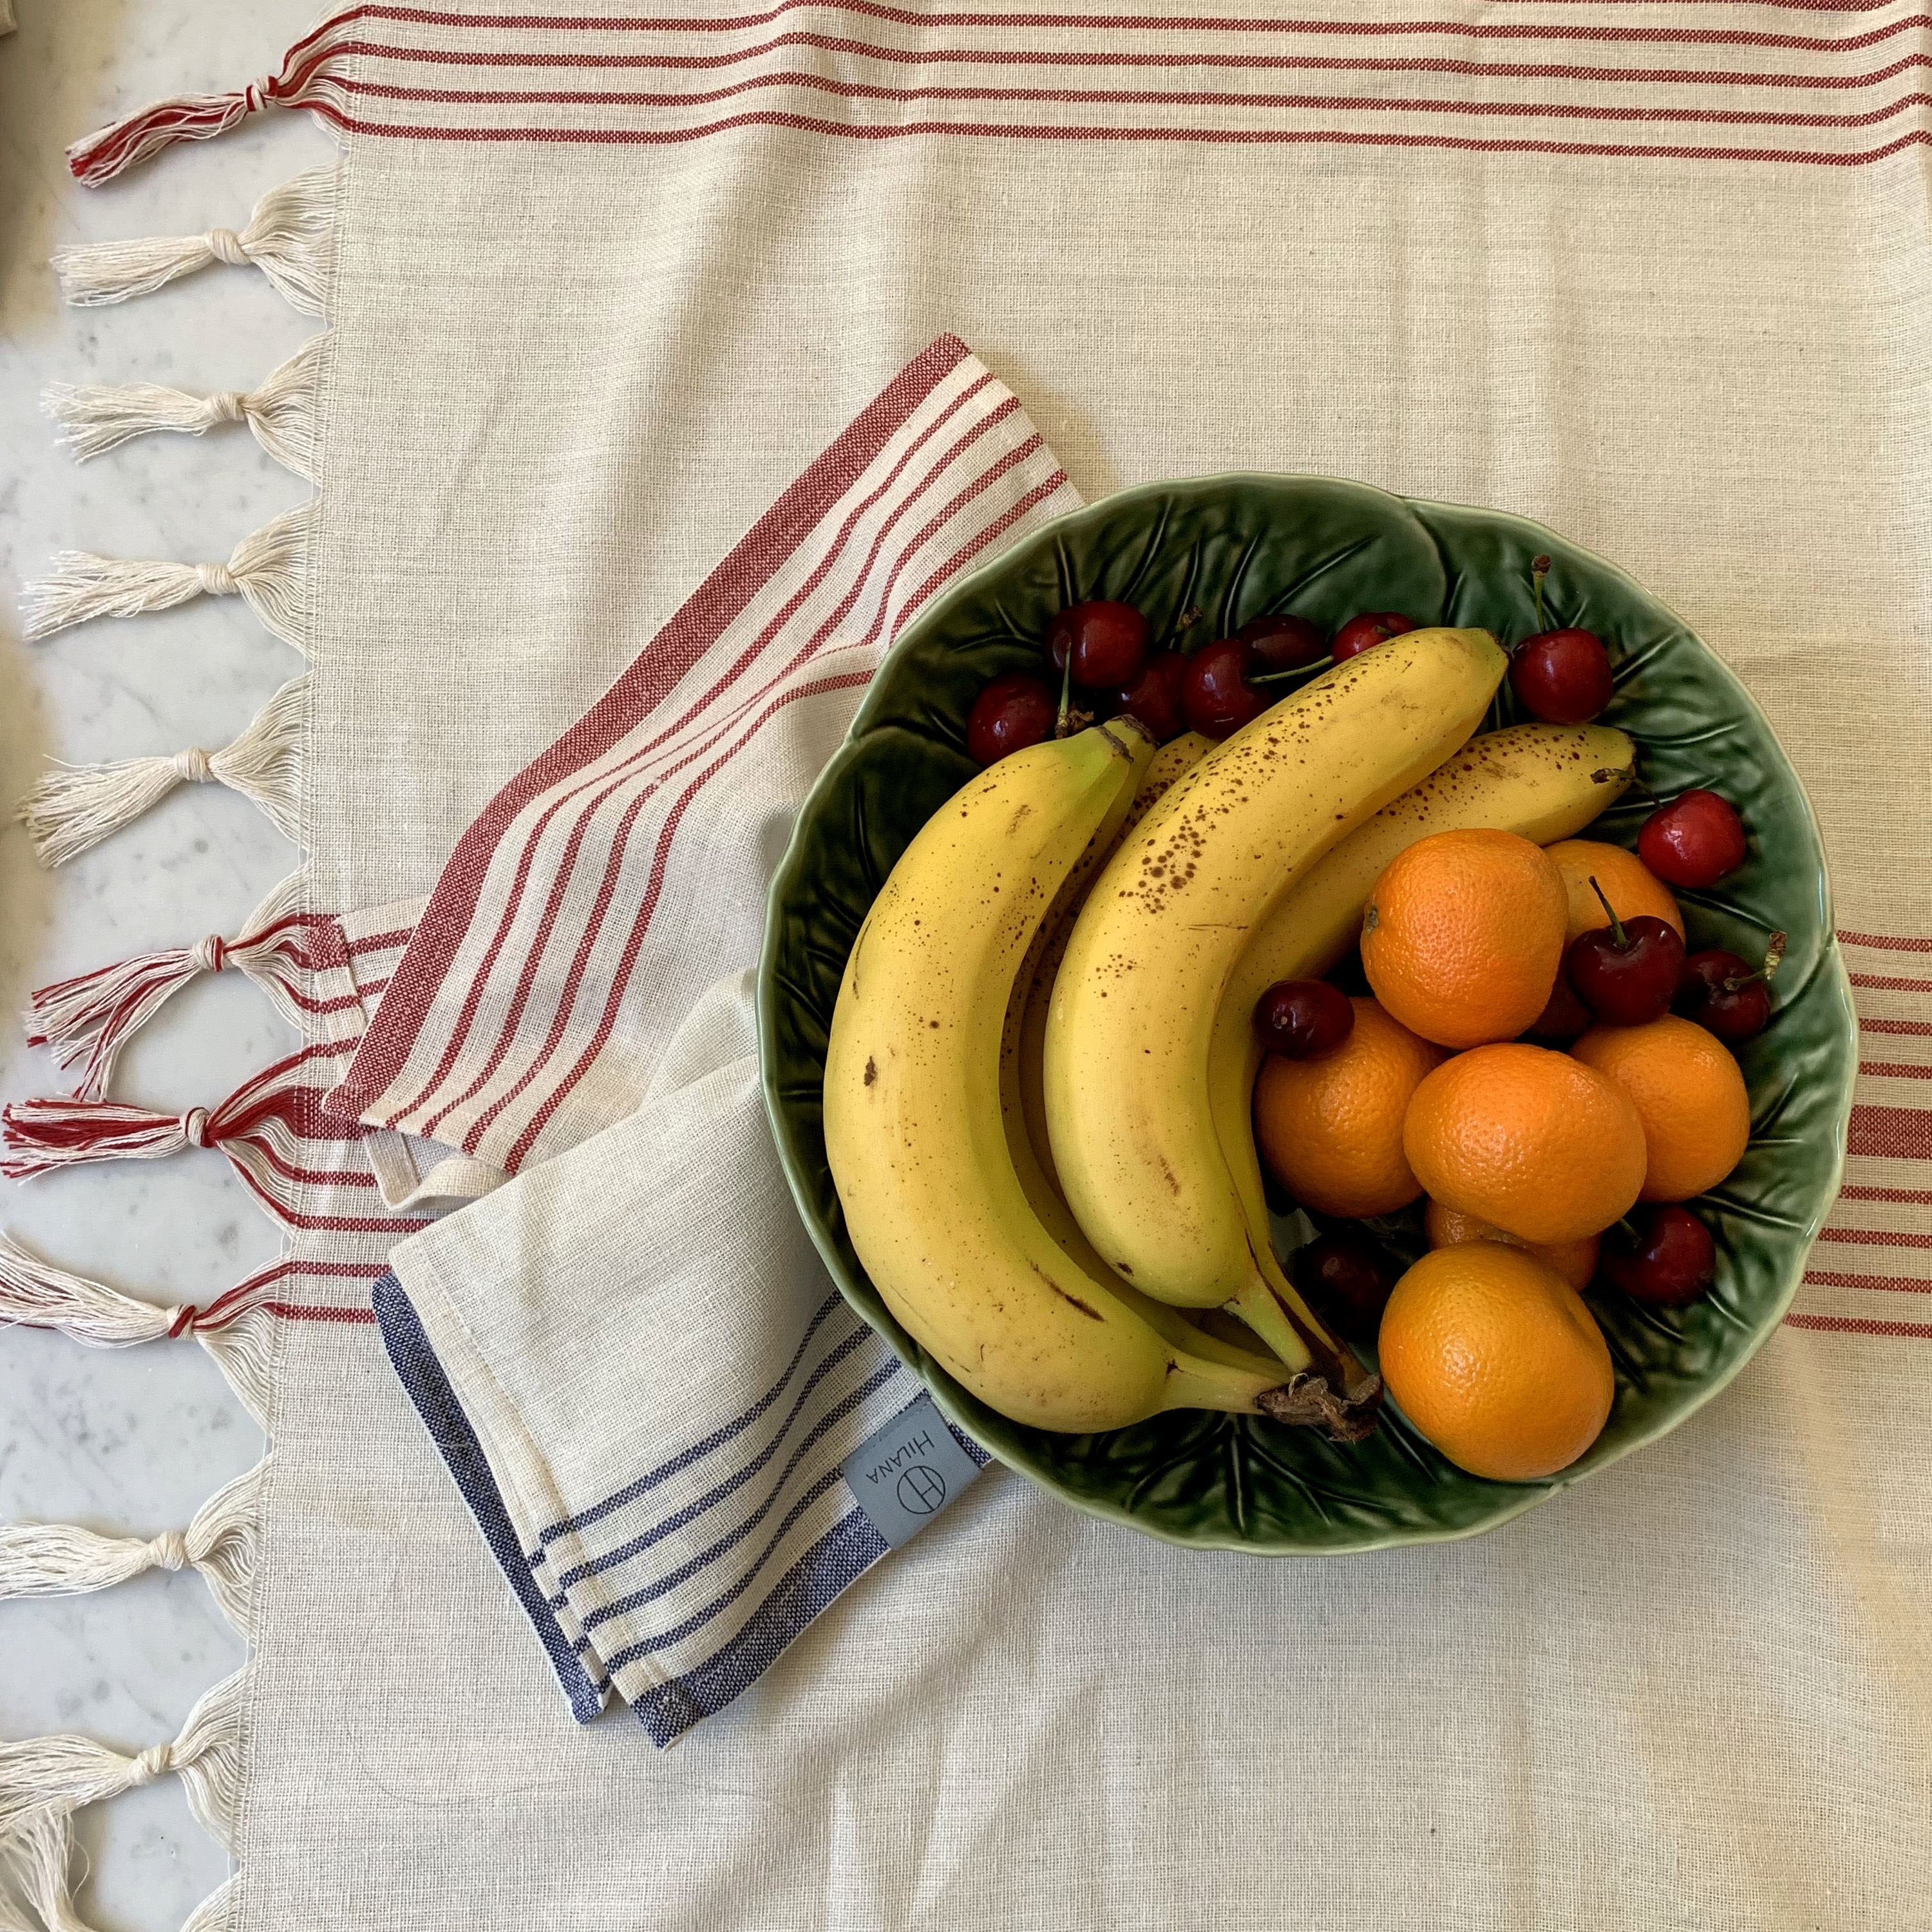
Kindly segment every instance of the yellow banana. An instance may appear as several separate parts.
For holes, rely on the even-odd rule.
[[[1053,990],[1045,1048],[1045,1096],[1054,1161],[1074,1216],[1105,1261],[1142,1292],[1182,1306],[1230,1306],[1329,1400],[1331,1427],[1358,1434],[1379,1386],[1360,1372],[1294,1292],[1266,1239],[1252,1231],[1216,1126],[1208,1079],[1214,1016],[1227,979],[1252,932],[1339,841],[1460,748],[1480,718],[1507,665],[1503,652],[1485,631],[1435,628],[1401,634],[1331,670],[1264,712],[1180,778],[1115,853],[1080,912]]]
[[[1634,778],[1635,746],[1625,734],[1610,726],[1530,724],[1474,738],[1424,779],[1351,832],[1262,920],[1231,970],[1216,1016],[1209,1055],[1209,1096],[1222,1150],[1236,1184],[1251,1235],[1264,1244],[1269,1239],[1268,1214],[1252,1125],[1252,1093],[1262,1054],[1251,1022],[1260,994],[1277,980],[1318,976],[1328,970],[1358,942],[1367,896],[1385,866],[1408,845],[1439,831],[1471,828],[1507,829],[1542,845],[1576,836],[1624,793]]]
[[[1122,1426],[1168,1408],[1193,1406],[1310,1420],[1316,1413],[1276,1364],[1243,1368],[1174,1344],[1068,1255],[1028,1200],[1009,1142],[1000,1093],[1003,1027],[1018,966],[1067,874],[1132,786],[1151,748],[1137,727],[1107,725],[1012,754],[975,778],[922,828],[874,901],[849,956],[831,1028],[824,1084],[825,1147],[854,1250],[893,1314],[922,1347],[981,1400],[1016,1420],[1044,1429],[1081,1432]]]

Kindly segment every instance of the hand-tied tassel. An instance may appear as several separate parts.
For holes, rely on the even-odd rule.
[[[144,434],[167,430],[199,436],[220,422],[244,422],[267,454],[299,476],[314,482],[314,406],[318,369],[328,335],[314,337],[252,392],[221,392],[202,397],[158,385],[50,386],[44,398],[44,410],[65,428],[60,442],[83,462]]]
[[[214,94],[188,94],[165,99],[85,136],[67,148],[68,163],[74,177],[84,185],[98,186],[174,143],[214,139],[252,115],[272,107],[309,107],[339,122],[343,112],[339,52],[362,10],[352,8],[329,19],[293,45],[276,74],[252,81],[238,92]]]
[[[70,1525],[0,1525],[0,1598],[91,1592],[118,1585],[152,1569],[176,1571],[189,1566],[202,1571],[225,1616],[238,1630],[245,1630],[259,1534],[263,1466],[259,1465],[218,1490],[196,1514],[185,1531],[168,1531],[149,1539],[110,1537]]]
[[[182,784],[215,782],[255,802],[284,836],[294,838],[298,829],[300,750],[307,713],[308,680],[302,676],[284,686],[242,734],[226,747],[212,752],[192,747],[168,757],[148,757],[87,766],[55,763],[24,801],[19,811],[41,865],[51,869],[80,854],[157,805]]]
[[[326,1226],[343,1232],[382,1234],[392,1242],[425,1224],[422,1220],[381,1214],[375,1181],[362,1142],[370,1130],[326,1114],[323,1106],[356,1041],[349,1039],[315,1042],[282,1058],[244,1084],[212,1108],[196,1107],[178,1114],[112,1102],[44,1097],[14,1102],[0,1111],[0,1175],[23,1180],[67,1166],[118,1158],[160,1159],[192,1146],[220,1151],[266,1212],[284,1226]],[[338,1196],[339,1206],[318,1209],[310,1189]]]
[[[128,1757],[90,1738],[73,1736],[52,1736],[0,1744],[0,1844],[16,1862],[15,1847],[36,1820],[64,1820],[80,1808],[147,1784],[171,1772],[180,1778],[191,1810],[201,1823],[226,1844],[231,1840],[239,1777],[240,1673],[217,1685],[195,1706],[177,1738]]]
[[[312,963],[304,944],[315,926],[325,922],[298,910],[306,892],[306,875],[298,871],[278,884],[254,910],[232,940],[211,934],[192,945],[140,956],[36,988],[23,1016],[28,1045],[49,1048],[62,1067],[82,1065],[74,1089],[77,1097],[94,1100],[104,1095],[121,1047],[178,991],[202,974],[236,970],[261,989],[292,1024],[302,1023],[295,994]]]
[[[177,278],[219,262],[257,267],[298,312],[321,316],[332,266],[338,169],[332,166],[299,175],[263,195],[240,232],[218,226],[197,236],[144,238],[63,248],[50,260],[67,302],[76,306],[108,305],[153,292]]]
[[[31,640],[44,638],[70,626],[104,616],[125,616],[172,608],[202,596],[241,595],[274,634],[300,650],[304,644],[299,624],[306,609],[307,540],[310,506],[306,506],[278,518],[243,539],[226,563],[117,559],[82,551],[64,550],[55,554],[52,575],[27,585],[23,598],[24,634]]]

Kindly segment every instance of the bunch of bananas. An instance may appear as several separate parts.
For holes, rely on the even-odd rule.
[[[895,1318],[958,1381],[1004,1415],[1044,1430],[1083,1432],[1120,1427],[1177,1407],[1261,1414],[1355,1440],[1374,1427],[1381,1386],[1302,1300],[1274,1252],[1251,1124],[1256,997],[1274,980],[1326,971],[1356,942],[1369,890],[1390,857],[1426,834],[1457,826],[1496,826],[1545,843],[1580,831],[1630,782],[1634,748],[1609,727],[1530,725],[1471,740],[1508,665],[1496,640],[1480,629],[1432,628],[1399,634],[1313,680],[1218,746],[1190,736],[1160,748],[1129,718],[1017,752],[982,772],[922,826],[872,905],[846,964],[824,1076],[826,1149],[854,1250]],[[1241,1348],[1192,1318],[1214,1309],[1238,1316],[1260,1346]]]

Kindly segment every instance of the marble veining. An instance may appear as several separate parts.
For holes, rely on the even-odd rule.
[[[38,401],[46,382],[158,380],[196,392],[251,386],[315,330],[251,269],[213,268],[148,298],[93,311],[64,308],[46,259],[60,242],[240,226],[260,192],[335,152],[305,116],[264,116],[217,142],[176,150],[101,191],[80,189],[64,167],[64,142],[122,111],[172,92],[231,88],[270,69],[314,18],[314,0],[19,0],[19,32],[0,40],[0,781],[10,807],[50,754],[84,762],[226,743],[301,662],[234,598],[144,619],[98,622],[32,646],[20,640],[18,586],[64,545],[136,556],[225,560],[236,539],[308,494],[235,424],[200,438],[152,436],[80,466],[58,448]],[[51,1334],[0,1330],[0,1520],[66,1520],[122,1534],[182,1527],[212,1490],[259,1458],[262,1438],[205,1353],[190,1341],[95,1352]],[[147,818],[52,875],[40,873],[9,809],[0,847],[0,1098],[53,1090],[47,1057],[25,1050],[11,1017],[32,984],[236,924],[298,856],[246,802],[206,786],[179,793]],[[98,1596],[0,1604],[0,1737],[76,1730],[129,1751],[172,1736],[195,1700],[244,1654],[196,1575],[152,1575]],[[276,1253],[278,1236],[216,1154],[194,1151],[160,1163],[117,1163],[0,1186],[0,1227],[58,1262],[159,1300],[206,1299]],[[80,1904],[105,1932],[171,1932],[227,1872],[226,1853],[190,1819],[176,1780],[169,1779],[82,1814],[79,1832],[92,1874]],[[171,1109],[212,1102],[292,1044],[292,1036],[254,989],[230,975],[184,992],[123,1056],[116,1096]]]

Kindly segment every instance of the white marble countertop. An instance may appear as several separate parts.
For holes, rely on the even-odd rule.
[[[0,769],[9,809],[0,840],[0,1098],[55,1090],[48,1057],[24,1048],[12,1018],[31,986],[151,947],[229,933],[297,856],[250,804],[213,786],[181,790],[146,819],[52,875],[39,872],[10,809],[50,754],[83,762],[225,743],[300,664],[236,599],[203,600],[176,613],[88,626],[36,645],[21,641],[16,591],[63,545],[138,556],[224,559],[237,539],[308,493],[235,424],[201,438],[149,436],[80,467],[58,446],[38,400],[49,381],[158,380],[196,391],[250,387],[315,329],[251,269],[214,268],[145,299],[100,310],[64,308],[46,260],[60,242],[239,227],[260,193],[334,152],[307,117],[270,116],[89,192],[67,175],[64,143],[121,111],[174,91],[230,88],[270,68],[314,17],[314,0],[18,0],[19,33],[0,40]],[[0,1520],[70,1521],[121,1534],[180,1528],[214,1489],[259,1457],[262,1438],[200,1346],[186,1341],[98,1352],[50,1333],[0,1330]],[[194,1573],[153,1574],[96,1596],[0,1603],[0,1737],[75,1730],[129,1751],[172,1737],[197,1696],[238,1664],[244,1649]],[[158,1300],[206,1300],[275,1254],[278,1237],[216,1154],[194,1151],[155,1164],[118,1163],[0,1186],[0,1228],[50,1259]],[[192,1820],[174,1779],[80,1814],[78,1831],[93,1874],[80,1903],[106,1932],[170,1932],[226,1873],[226,1854]],[[116,1097],[172,1108],[212,1102],[287,1048],[291,1037],[259,993],[232,974],[188,988],[123,1055]]]

